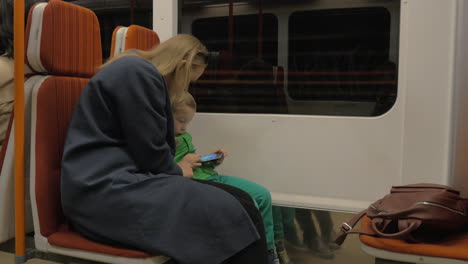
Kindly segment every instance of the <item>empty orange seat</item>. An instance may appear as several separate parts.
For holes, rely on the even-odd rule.
[[[113,33],[111,47],[111,52],[110,57],[112,57],[130,49],[149,50],[160,43],[160,39],[156,32],[147,28],[136,25],[132,25],[127,27],[120,26],[115,29]]]
[[[160,43],[159,37],[155,31],[136,25],[131,25],[128,29],[126,39],[125,48],[126,50],[131,49],[149,50]]]

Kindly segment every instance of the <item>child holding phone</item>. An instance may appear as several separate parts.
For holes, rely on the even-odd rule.
[[[172,111],[173,111],[176,141],[175,163],[183,162],[184,159],[189,159],[193,163],[200,165],[193,168],[193,178],[195,179],[212,181],[229,185],[236,187],[248,193],[254,200],[263,218],[269,256],[269,264],[280,264],[275,246],[273,217],[272,212],[272,205],[270,193],[266,188],[256,183],[241,178],[230,176],[220,175],[215,171],[215,167],[223,162],[224,158],[228,155],[227,151],[221,148],[213,152],[215,159],[204,163],[200,155],[195,154],[195,149],[192,143],[192,137],[186,130],[188,125],[191,121],[196,111],[196,103],[193,97],[188,92],[182,97],[178,98],[178,100],[172,103]],[[287,256],[282,258],[281,264],[291,264],[283,247],[284,252],[277,252],[282,256]]]

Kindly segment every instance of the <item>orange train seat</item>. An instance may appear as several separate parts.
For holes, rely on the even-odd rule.
[[[110,57],[112,57],[130,49],[149,50],[160,43],[159,35],[154,31],[137,25],[132,25],[128,27],[120,26],[115,29],[113,33],[111,47],[111,52]]]
[[[61,206],[60,183],[61,160],[66,132],[73,110],[82,90],[91,76],[95,73],[102,59],[99,25],[97,18],[93,12],[85,8],[58,0],[51,0],[50,2],[37,5],[30,11],[26,35],[28,64],[37,72],[44,72],[48,75],[36,76],[41,80],[33,87],[31,114],[30,188],[35,234],[35,245],[38,250],[86,259],[109,263],[124,264],[156,264],[165,262],[170,258],[163,256],[152,256],[144,252],[105,245],[88,240],[71,230],[63,214]]]
[[[399,261],[401,263],[419,263],[442,264],[468,264],[468,232],[463,233],[455,234],[448,237],[439,243],[428,244],[409,243],[402,240],[394,239],[380,238],[364,235],[360,235],[361,246],[363,250],[370,255],[376,257],[376,263],[384,262],[387,260]],[[361,225],[361,229],[365,231],[372,231],[371,220],[367,217],[363,217]]]

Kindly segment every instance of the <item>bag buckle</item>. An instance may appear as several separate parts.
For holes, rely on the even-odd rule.
[[[348,223],[344,222],[343,222],[341,227],[340,228],[342,232],[347,233],[352,230],[352,228]]]

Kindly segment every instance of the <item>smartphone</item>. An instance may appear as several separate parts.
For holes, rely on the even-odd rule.
[[[219,152],[218,153],[208,154],[210,155],[201,156],[200,159],[202,163],[211,161],[218,160],[222,158],[223,158],[223,154]]]

